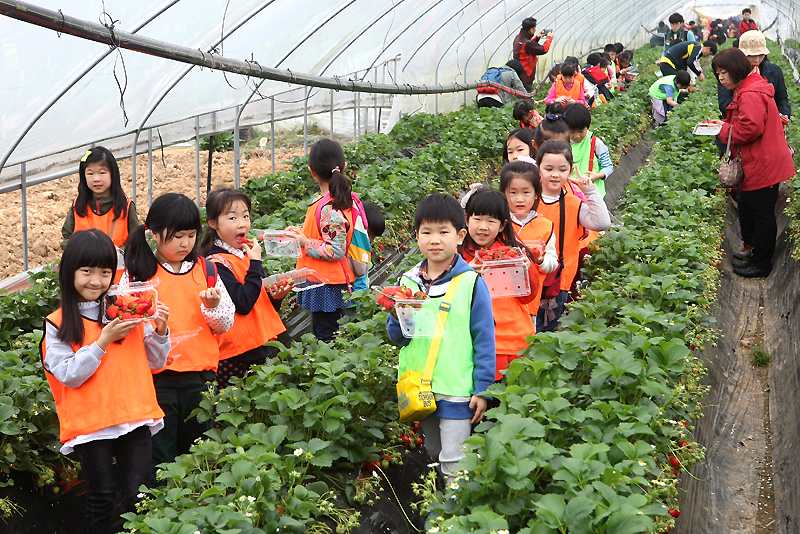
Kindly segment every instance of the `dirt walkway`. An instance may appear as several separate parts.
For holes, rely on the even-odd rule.
[[[77,195],[78,175],[76,174],[28,188],[28,221],[29,267],[34,268],[60,259],[61,228],[66,214]],[[193,148],[165,148],[163,163],[160,151],[154,152],[153,173],[153,198],[167,192],[180,192],[195,200],[196,192],[195,165],[195,152]],[[22,272],[21,191],[4,194],[0,210],[0,280]],[[243,151],[240,172],[242,184],[252,177],[272,173],[270,151],[255,149]],[[212,187],[233,186],[234,180],[233,152],[213,154]],[[146,216],[148,192],[147,155],[137,157],[137,212],[141,220]],[[290,165],[281,163],[296,155],[302,155],[302,148],[276,148],[276,170],[286,170]],[[130,159],[119,162],[123,188],[130,199],[132,193],[131,164]],[[201,205],[205,203],[206,189],[207,151],[200,151]]]

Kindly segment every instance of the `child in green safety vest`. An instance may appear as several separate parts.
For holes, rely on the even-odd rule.
[[[421,201],[415,213],[414,226],[419,247],[425,259],[401,276],[400,285],[425,294],[425,303],[447,311],[430,382],[437,410],[420,421],[420,428],[424,435],[426,451],[438,463],[442,473],[450,484],[455,480],[457,463],[467,455],[462,448],[464,441],[469,438],[472,425],[482,420],[487,407],[487,398],[481,395],[495,382],[496,350],[492,301],[487,284],[457,252],[467,233],[464,211],[455,197],[445,194],[432,194]],[[392,342],[403,346],[399,355],[398,378],[409,370],[421,372],[425,370],[432,342],[432,337],[405,337],[393,306],[387,320],[387,331]],[[432,325],[414,325],[414,329],[431,330]],[[439,320],[437,314],[431,317],[431,322]],[[414,313],[414,321],[418,320],[419,314]],[[448,304],[443,303],[449,293]]]
[[[666,120],[667,113],[673,109],[679,102],[678,96],[682,93],[688,93],[688,89],[691,84],[691,77],[687,71],[680,71],[676,74],[663,77],[656,81],[650,88],[649,94],[652,104],[652,110],[653,118],[657,126],[661,126]]]
[[[601,195],[605,196],[604,180],[610,176],[614,170],[608,147],[601,139],[594,135],[589,129],[591,125],[591,113],[585,106],[573,104],[567,106],[564,110],[565,121],[570,131],[570,141],[574,164],[579,169],[581,174],[592,179]]]

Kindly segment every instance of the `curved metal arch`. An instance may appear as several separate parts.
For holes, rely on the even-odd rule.
[[[398,4],[393,4],[392,7],[386,10],[377,17],[373,18],[371,22],[360,32],[354,37],[350,41],[338,54],[331,59],[325,67],[321,70],[320,75],[324,73],[332,64],[335,60],[339,58],[350,46],[376,23],[385,16],[395,10],[395,7],[406,0],[399,0]],[[255,94],[257,94],[261,86],[267,79],[263,79],[255,85],[253,90],[247,98],[240,104],[240,108],[237,117],[237,122],[243,113],[245,107],[250,101]],[[294,47],[288,52],[275,64],[275,68],[279,67],[283,61],[284,61],[295,51],[312,36],[314,31],[303,38],[300,43]],[[322,27],[327,21],[319,26]],[[337,15],[344,10],[340,10]]]
[[[71,80],[67,82],[63,89],[46,103],[34,114],[32,118],[21,131],[17,138],[12,142],[0,161],[0,170],[4,168],[13,151],[17,148],[24,138],[41,118],[48,111],[68,92],[90,72],[104,59],[114,52],[111,49],[99,55],[95,61],[90,64],[82,71],[76,74]],[[131,33],[136,33],[180,1],[181,0],[170,0],[164,6],[132,30]]]
[[[466,6],[462,5],[461,9],[456,11],[436,28],[429,32],[429,34],[406,60],[405,64],[401,70],[403,73],[407,67],[415,56],[427,43],[431,39],[458,15],[464,13],[464,7],[468,6],[476,2],[478,0],[471,0]],[[413,22],[415,23],[422,17],[419,17]],[[497,2],[496,6],[501,2]]]

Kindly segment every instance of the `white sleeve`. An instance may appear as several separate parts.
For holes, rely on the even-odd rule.
[[[205,320],[211,330],[216,336],[226,332],[233,326],[235,315],[235,307],[226,288],[220,277],[218,275],[215,287],[221,292],[221,298],[219,304],[214,308],[207,308],[201,303],[201,310]]]
[[[545,253],[542,264],[539,267],[540,272],[547,273],[554,272],[558,267],[558,258],[556,246],[556,232],[559,230],[555,228],[545,246]]]
[[[587,202],[580,206],[578,221],[581,225],[590,230],[599,231],[607,230],[611,225],[610,215],[606,205],[595,184],[591,184],[583,192],[586,198]]]

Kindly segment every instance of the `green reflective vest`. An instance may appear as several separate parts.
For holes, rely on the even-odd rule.
[[[650,96],[658,100],[666,100],[667,96],[664,88],[670,86],[674,88],[673,98],[677,98],[679,91],[675,82],[675,75],[669,75],[671,76],[666,76],[656,81],[650,88],[649,92]]]
[[[588,131],[586,137],[579,143],[575,143],[571,145],[574,164],[584,176],[589,172],[589,166],[592,138],[594,137],[591,131]],[[592,160],[592,168],[591,172],[600,172],[601,166],[597,155],[595,146],[595,153],[591,154]],[[601,196],[605,196],[604,180],[597,180],[595,183]]]
[[[478,275],[475,271],[464,272],[457,289],[447,316],[439,353],[431,382],[431,388],[435,394],[464,397],[470,397],[474,389],[473,382],[474,356],[470,326],[471,308],[473,291]],[[401,349],[399,356],[399,372],[398,377],[403,375],[407,370],[424,371],[432,338],[412,338],[409,344]],[[443,291],[440,297],[429,297],[424,301],[425,317],[434,322],[448,284],[436,284],[435,289]],[[415,291],[419,289],[418,284],[403,275],[400,286],[409,287]],[[415,314],[415,318],[421,314]]]

